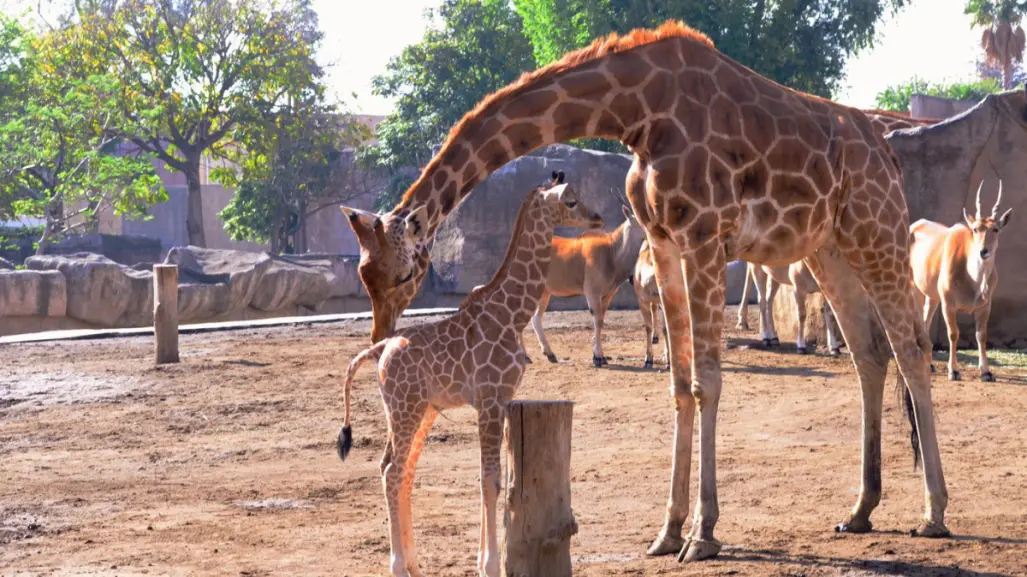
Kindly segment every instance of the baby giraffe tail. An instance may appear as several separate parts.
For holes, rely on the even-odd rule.
[[[349,364],[344,388],[344,424],[339,434],[337,442],[337,453],[341,460],[345,461],[352,446],[352,432],[350,420],[350,393],[352,382],[358,369],[368,360],[378,361],[388,340],[379,343],[359,353]]]

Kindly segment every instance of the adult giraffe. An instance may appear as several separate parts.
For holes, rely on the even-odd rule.
[[[455,126],[443,146],[391,213],[379,216],[345,209],[362,246],[359,273],[373,303],[375,341],[387,335],[415,293],[428,264],[427,243],[441,222],[488,174],[509,161],[543,145],[586,136],[621,140],[635,155],[626,183],[627,196],[652,248],[668,328],[676,422],[670,496],[664,525],[648,552],[654,555],[680,551],[679,560],[712,558],[722,548],[713,533],[719,515],[715,471],[715,424],[721,389],[720,353],[727,261],[736,258],[773,266],[805,259],[836,314],[857,369],[863,397],[862,489],[853,510],[837,531],[863,532],[871,530],[870,515],[880,500],[881,417],[884,382],[890,354],[872,340],[863,295],[867,293],[880,314],[899,369],[911,393],[925,476],[926,512],[915,533],[927,536],[948,535],[943,519],[947,497],[934,426],[929,373],[930,341],[913,299],[909,253],[909,221],[897,158],[861,111],[782,87],[719,53],[706,36],[679,22],[667,22],[657,29],[611,35],[534,72],[485,98]],[[699,496],[691,530],[684,539],[680,534],[687,514],[693,420],[698,405],[700,422]]]

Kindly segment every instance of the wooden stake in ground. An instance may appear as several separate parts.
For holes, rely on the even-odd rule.
[[[512,401],[507,406],[507,470],[504,550],[504,575],[508,577],[568,577],[572,575],[570,540],[578,529],[571,507],[569,472],[570,468],[573,403],[569,401]]]
[[[155,358],[156,364],[173,363],[179,363],[178,334],[178,270],[176,265],[165,265],[157,264],[153,266]]]

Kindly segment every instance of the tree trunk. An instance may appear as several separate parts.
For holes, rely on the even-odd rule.
[[[205,239],[202,195],[199,171],[200,173],[200,158],[187,159],[188,166],[184,173],[187,181],[187,213],[186,222],[189,245],[206,248],[207,244]]]
[[[514,401],[507,404],[507,502],[504,521],[505,529],[503,553],[504,563],[503,575],[507,577],[572,577],[570,541],[578,529],[572,510],[569,475],[573,406],[571,401]]]
[[[1011,90],[1013,87],[1013,61],[1011,57],[1007,56],[1004,60],[1002,66],[1002,82],[1004,90]]]

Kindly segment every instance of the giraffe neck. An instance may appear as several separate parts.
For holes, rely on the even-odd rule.
[[[684,69],[687,64],[713,69],[725,59],[704,36],[689,31],[685,36],[666,36],[651,42],[620,50],[596,44],[534,73],[486,98],[456,125],[439,151],[391,213],[401,218],[424,205],[428,215],[426,244],[446,216],[462,202],[476,186],[497,169],[512,160],[544,146],[575,139],[597,137],[619,140],[630,148],[644,147],[651,113],[670,111],[674,99],[667,95],[675,91],[710,90],[710,86],[669,85],[665,74],[657,81],[645,83],[655,67],[650,60],[658,61],[663,68]]]
[[[509,311],[515,331],[523,331],[537,308],[543,292],[550,265],[553,233],[555,225],[553,210],[545,205],[541,193],[532,192],[519,211],[505,257],[500,267],[489,283],[475,292],[474,299],[488,307],[500,307]]]

